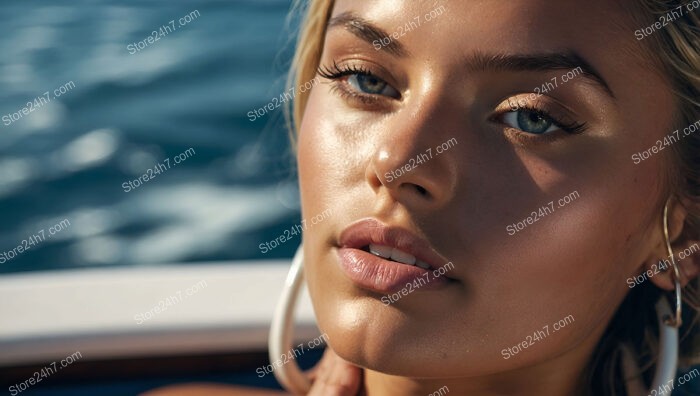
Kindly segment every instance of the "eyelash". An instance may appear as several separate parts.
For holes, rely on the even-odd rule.
[[[374,94],[367,94],[359,92],[353,89],[348,88],[346,83],[339,81],[342,78],[353,75],[360,75],[378,77],[368,69],[361,66],[353,65],[339,65],[334,61],[332,66],[319,66],[317,70],[318,75],[334,83],[331,89],[343,98],[357,100],[366,105],[377,105],[382,100],[387,98],[383,96]]]
[[[348,75],[358,74],[367,75],[373,75],[370,71],[360,66],[352,65],[353,66],[346,65],[340,66],[334,61],[332,66],[328,67],[323,65],[318,67],[318,74],[323,77],[327,79],[332,80],[338,79]]]
[[[552,123],[568,134],[573,135],[583,133],[585,130],[587,125],[585,122],[581,123],[574,121],[564,121],[557,117],[553,116],[551,112],[547,110],[541,105],[519,105],[514,109],[509,109],[506,111],[501,111],[492,118],[493,121],[502,122],[502,118],[506,113],[521,111],[529,111],[541,117],[552,121]],[[537,135],[538,136],[544,136],[551,135],[551,133],[547,134]],[[513,129],[512,127],[508,127]]]
[[[376,105],[387,98],[381,95],[361,93],[349,88],[346,83],[339,81],[345,77],[355,75],[373,76],[379,78],[368,69],[362,66],[354,65],[338,65],[334,60],[332,66],[319,66],[317,70],[318,75],[332,82],[333,85],[331,89],[345,99],[357,100],[366,105]],[[502,122],[502,117],[507,113],[515,111],[529,111],[539,116],[549,120],[567,134],[572,135],[579,134],[585,131],[587,124],[573,121],[563,121],[559,118],[552,115],[550,111],[546,110],[543,105],[520,105],[515,109],[510,109],[498,113],[491,117],[491,121]],[[512,127],[508,127],[508,129],[518,131],[515,136],[524,141],[537,140],[541,141],[546,140],[553,140],[559,137],[557,133],[549,133],[537,135],[518,130]]]

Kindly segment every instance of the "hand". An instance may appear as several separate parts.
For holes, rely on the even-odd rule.
[[[357,396],[361,388],[363,377],[363,373],[362,369],[345,361],[338,356],[329,348],[327,348],[319,364],[309,371],[309,376],[312,382],[311,389],[307,396]]]

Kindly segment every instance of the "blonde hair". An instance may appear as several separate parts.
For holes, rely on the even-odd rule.
[[[631,9],[632,19],[637,28],[653,25],[662,16],[666,17],[682,9],[682,15],[640,40],[640,45],[643,56],[650,60],[670,85],[675,98],[676,110],[674,125],[669,126],[667,133],[677,128],[681,131],[700,120],[700,9],[689,10],[684,1],[672,0],[637,0],[637,6]],[[631,345],[642,370],[641,374],[649,384],[658,355],[659,336],[657,319],[653,307],[656,301],[666,293],[647,281],[638,288],[629,292],[609,326],[597,349],[596,356],[590,372],[591,379],[596,378],[607,381],[592,381],[596,394],[613,395],[621,393],[621,380],[617,364],[621,344]],[[667,174],[666,191],[678,199],[688,213],[680,240],[700,240],[700,133],[694,133],[673,146],[672,156]],[[683,291],[683,325],[680,330],[679,363],[681,367],[700,363],[700,335],[698,331],[700,318],[700,278],[688,282]],[[661,197],[657,206],[660,217],[667,195]]]
[[[295,88],[300,82],[311,81],[315,78],[319,64],[324,43],[326,28],[335,0],[312,0],[307,3],[303,0],[295,0],[292,12],[297,12],[305,14],[297,42],[296,49],[289,72],[286,87],[288,91]],[[289,102],[286,111],[286,118],[291,140],[295,146],[296,140],[296,133],[299,129],[310,91],[305,91],[296,96],[293,102]]]
[[[647,384],[651,382],[652,368],[657,357],[658,331],[654,304],[665,292],[647,282],[629,292],[599,343],[588,373],[591,393],[598,395],[625,394],[619,356],[621,344],[630,345],[635,353]],[[675,128],[685,128],[700,119],[700,26],[698,15],[684,9],[684,15],[653,34],[640,43],[669,82],[676,97],[677,109]],[[298,39],[296,50],[289,73],[287,87],[291,88],[315,78],[322,53],[327,25],[335,0],[295,0],[294,11],[305,14]],[[693,239],[700,237],[700,131],[685,138],[681,144],[676,144],[668,190],[685,203],[689,214],[684,229],[685,237]],[[684,325],[681,329],[681,365],[697,364],[699,356],[700,338],[698,334],[698,321],[700,317],[700,278],[684,287]],[[684,4],[680,1],[638,0],[639,6],[633,10],[633,18],[639,27],[652,25],[661,15],[665,15]],[[309,95],[308,91],[296,96],[294,101],[287,111],[287,118],[292,140],[295,143]],[[667,197],[661,197],[661,206]]]

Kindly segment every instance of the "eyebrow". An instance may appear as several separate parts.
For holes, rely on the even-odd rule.
[[[342,27],[359,38],[371,44],[375,41],[390,37],[388,33],[371,22],[360,17],[356,14],[352,12],[344,12],[330,19],[327,25],[327,29]],[[396,40],[392,40],[387,44],[382,43],[383,49],[395,56],[403,58],[409,56],[409,52],[406,50],[405,46]]]
[[[535,54],[502,54],[488,55],[481,52],[477,52],[469,57],[466,62],[468,71],[474,72],[483,71],[510,71],[512,72],[521,71],[544,72],[556,70],[572,70],[580,68],[581,74],[574,78],[581,77],[592,83],[613,99],[616,97],[601,74],[582,57],[572,50],[566,50],[562,52]]]
[[[607,95],[615,100],[615,95],[604,78],[589,62],[572,50],[565,50],[560,52],[533,54],[495,54],[489,55],[482,52],[475,53],[466,59],[466,70],[472,72],[495,71],[503,71],[516,72],[520,71],[545,72],[556,70],[573,70],[580,67],[582,73],[577,76],[585,79],[602,90]],[[371,44],[376,41],[390,36],[384,29],[348,10],[330,19],[327,25],[327,29],[338,28],[343,28],[362,40]],[[396,40],[390,40],[389,44],[382,43],[382,49],[397,57],[409,57],[410,53],[403,44]]]

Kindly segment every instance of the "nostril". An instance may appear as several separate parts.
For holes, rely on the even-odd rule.
[[[415,185],[417,191],[423,196],[427,196],[429,195],[427,190],[421,186],[417,185]]]
[[[430,191],[418,184],[412,183],[403,183],[400,187],[404,192],[413,194],[417,193],[420,197],[430,199],[431,197],[432,199]]]

